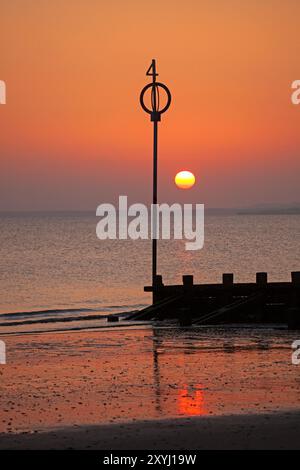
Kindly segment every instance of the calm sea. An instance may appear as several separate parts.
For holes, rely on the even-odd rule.
[[[151,241],[112,240],[102,241],[97,239],[95,230],[98,219],[89,213],[52,213],[48,214],[1,214],[0,219],[0,271],[1,283],[0,306],[0,330],[5,332],[26,330],[54,329],[83,328],[97,325],[101,315],[138,309],[151,302],[150,294],[143,293],[143,286],[151,283]],[[205,219],[205,247],[199,251],[185,251],[184,241],[159,241],[159,272],[163,275],[164,283],[181,283],[182,274],[194,274],[195,282],[219,282],[223,272],[233,272],[237,281],[250,281],[255,279],[255,272],[268,271],[270,280],[289,280],[291,271],[300,269],[300,215],[207,215]]]

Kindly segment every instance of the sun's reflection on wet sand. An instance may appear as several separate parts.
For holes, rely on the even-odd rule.
[[[207,412],[205,409],[204,395],[204,391],[201,389],[201,385],[197,384],[195,387],[193,386],[184,385],[184,387],[178,391],[178,410],[179,414],[182,414],[188,416],[199,416],[207,414]]]
[[[182,388],[178,388],[177,401],[177,411],[179,415],[194,416],[199,416],[207,414],[204,404],[204,393],[203,388],[200,384],[192,385],[183,384]],[[163,353],[163,336],[159,335],[159,330],[153,329],[153,376],[155,385],[156,405],[156,410],[162,415],[162,409],[161,396],[162,394],[160,380],[160,374],[159,355]],[[184,361],[180,360],[181,364],[184,370]]]

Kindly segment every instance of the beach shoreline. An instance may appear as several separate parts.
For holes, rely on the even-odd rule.
[[[14,434],[0,433],[0,450],[58,450],[62,449],[73,450],[151,450],[155,449],[166,450],[219,450],[286,449],[300,449],[300,410],[294,412],[280,412],[268,414],[229,415],[223,416],[181,418],[101,425],[69,427],[41,432]]]

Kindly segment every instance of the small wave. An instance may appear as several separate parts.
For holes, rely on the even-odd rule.
[[[67,308],[63,309],[48,309],[44,310],[24,311],[20,312],[2,313],[0,314],[0,318],[5,317],[5,318],[12,317],[10,318],[19,317],[23,317],[35,315],[42,315],[55,314],[74,313],[79,312],[77,313],[84,312],[95,311],[98,309],[84,308]]]
[[[27,325],[34,324],[52,323],[61,322],[79,321],[88,320],[95,320],[102,319],[107,317],[107,315],[103,315],[100,314],[96,315],[90,315],[75,317],[52,318],[32,319],[33,320],[28,319],[19,321],[7,321],[0,323],[0,326],[4,327],[11,326]]]
[[[116,311],[123,312],[127,312],[132,310],[144,308],[147,305],[143,304],[134,304],[130,305],[116,305],[100,306],[96,308],[89,308],[85,307],[75,308],[65,308],[61,309],[57,308],[51,309],[39,310],[25,311],[6,313],[0,313],[0,319],[15,319],[36,316],[61,315],[68,314],[78,314],[86,312],[112,312]]]
[[[70,326],[55,328],[38,330],[12,331],[5,333],[5,336],[19,336],[35,334],[60,333],[88,331],[99,330],[105,329],[108,330],[116,328],[124,328],[128,329],[133,328],[151,328],[151,322],[141,322],[127,321],[125,322],[120,322],[111,324],[109,323],[94,325],[95,324],[90,325]]]

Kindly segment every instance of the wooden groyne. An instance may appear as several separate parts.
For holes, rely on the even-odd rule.
[[[291,282],[268,282],[268,275],[264,272],[258,272],[255,282],[245,283],[235,283],[233,273],[224,273],[222,277],[222,283],[217,284],[194,284],[193,275],[184,275],[182,285],[164,285],[162,276],[156,276],[154,285],[144,287],[145,292],[153,292],[154,304],[132,315],[127,319],[136,320],[161,320],[177,318],[181,325],[200,324],[255,323],[269,323],[286,324],[291,329],[300,329],[300,272],[291,272]]]

